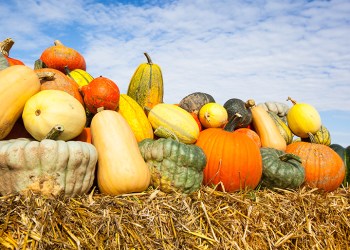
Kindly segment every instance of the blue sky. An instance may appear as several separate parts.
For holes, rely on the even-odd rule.
[[[9,56],[23,60],[29,67],[39,58],[43,50],[52,45],[56,39],[84,54],[87,64],[87,71],[95,77],[102,75],[115,81],[122,93],[126,93],[130,78],[138,65],[146,61],[143,53],[148,52],[154,62],[162,67],[165,92],[164,101],[168,103],[177,103],[188,94],[199,91],[211,94],[217,102],[222,104],[230,98],[253,99],[258,103],[268,101],[286,102],[288,95],[297,101],[312,104],[320,113],[322,122],[331,132],[332,142],[345,146],[350,144],[350,0],[320,1],[253,1],[233,0],[212,1],[206,0],[130,1],[31,0],[21,1],[10,0],[0,2],[0,12],[2,24],[0,41],[10,36],[16,41]]]

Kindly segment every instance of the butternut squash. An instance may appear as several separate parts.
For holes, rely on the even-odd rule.
[[[40,91],[40,81],[36,73],[32,69],[27,66],[23,65],[15,65],[4,69],[0,71],[0,98],[1,102],[0,111],[0,140],[5,138],[10,132],[18,118],[21,116],[25,104],[29,98]]]
[[[252,123],[255,130],[260,137],[262,147],[266,147],[273,148],[280,150],[285,151],[287,145],[285,140],[279,131],[277,126],[274,121],[263,107],[254,105],[251,109],[252,113]],[[254,102],[254,100],[249,100],[249,102]]]
[[[90,127],[93,145],[96,147],[98,154],[97,183],[101,193],[112,195],[116,195],[135,192],[141,192],[147,189],[150,184],[150,171],[148,166],[145,162],[140,152],[136,138],[132,130],[126,120],[117,111],[109,110],[103,110],[96,113],[92,119]]]

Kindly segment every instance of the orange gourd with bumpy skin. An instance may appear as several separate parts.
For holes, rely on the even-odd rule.
[[[87,85],[82,86],[80,89],[83,96],[84,102],[88,111],[93,114],[97,114],[97,109],[102,107],[106,110],[117,110],[119,103],[120,96],[120,92],[118,87],[113,81],[108,78],[100,76],[94,79]]]
[[[287,146],[286,151],[287,153],[291,153],[299,156],[305,169],[305,180],[308,185],[322,189],[325,191],[332,191],[339,187],[344,179],[345,175],[345,166],[343,161],[339,155],[333,150],[329,147],[325,145],[313,143],[305,142],[293,142]]]
[[[13,39],[12,38],[8,38],[0,42],[0,53],[2,53],[4,57],[5,57],[8,62],[9,66],[18,65],[24,65],[24,63],[20,60],[13,58],[9,56],[10,51],[14,43]]]
[[[39,59],[49,68],[53,68],[65,73],[65,67],[67,66],[70,70],[79,69],[86,70],[86,63],[84,58],[79,52],[72,48],[68,47],[63,44],[58,40],[54,40],[54,46],[49,47],[43,51]]]

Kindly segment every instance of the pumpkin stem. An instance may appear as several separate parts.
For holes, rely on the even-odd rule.
[[[284,162],[286,162],[292,159],[293,159],[299,162],[300,163],[302,163],[302,161],[300,157],[294,154],[288,153],[284,153],[286,154],[283,154],[280,156],[279,157],[280,160]]]
[[[60,134],[64,131],[64,129],[63,125],[58,125],[60,124],[56,125],[55,125],[44,138],[45,139],[47,139],[56,140]]]
[[[146,57],[149,65],[150,64],[151,65],[152,63],[153,65],[153,63],[149,55],[145,52],[144,54]]]
[[[10,49],[11,49],[14,43],[13,39],[11,38],[7,38],[1,42],[0,43],[0,52],[4,55],[9,56]]]
[[[47,68],[47,66],[41,59],[37,59],[34,63],[34,69],[38,69]]]
[[[166,138],[170,138],[169,137],[177,141],[178,143],[179,141],[179,140],[175,133],[172,131],[162,126],[159,126],[156,130],[155,128],[154,134],[160,137]]]
[[[255,106],[255,101],[252,99],[250,99],[246,101],[245,106],[247,108],[251,108]]]
[[[61,41],[57,40],[55,40],[54,43],[55,46],[59,46],[59,45],[63,46],[63,43]]]
[[[97,113],[103,111],[104,109],[103,105],[102,107],[97,108]]]
[[[53,72],[36,72],[37,75],[40,80],[54,80],[55,78],[55,73]]]
[[[233,132],[235,130],[236,126],[237,125],[235,121],[243,116],[238,112],[234,114],[228,121],[224,127],[224,130],[229,132]]]
[[[287,101],[291,101],[294,106],[297,102],[290,97],[289,98],[288,96]]]
[[[317,139],[315,138],[317,137],[313,136],[315,135],[310,132],[307,132],[309,138],[311,143],[318,143]]]

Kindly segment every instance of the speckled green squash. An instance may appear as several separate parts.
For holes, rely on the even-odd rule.
[[[203,171],[206,165],[206,156],[201,148],[193,144],[185,144],[170,138],[160,138],[156,140],[150,139],[145,139],[139,143],[139,148],[144,159],[151,171],[151,185],[166,193],[177,192],[187,194],[193,193],[199,189],[202,183],[203,177]]]
[[[300,157],[293,154],[288,154],[283,151],[271,148],[261,148],[260,150],[262,157],[263,165],[263,169],[261,183],[263,187],[271,188],[290,189],[296,189],[304,183],[305,175],[305,171],[302,165]]]

